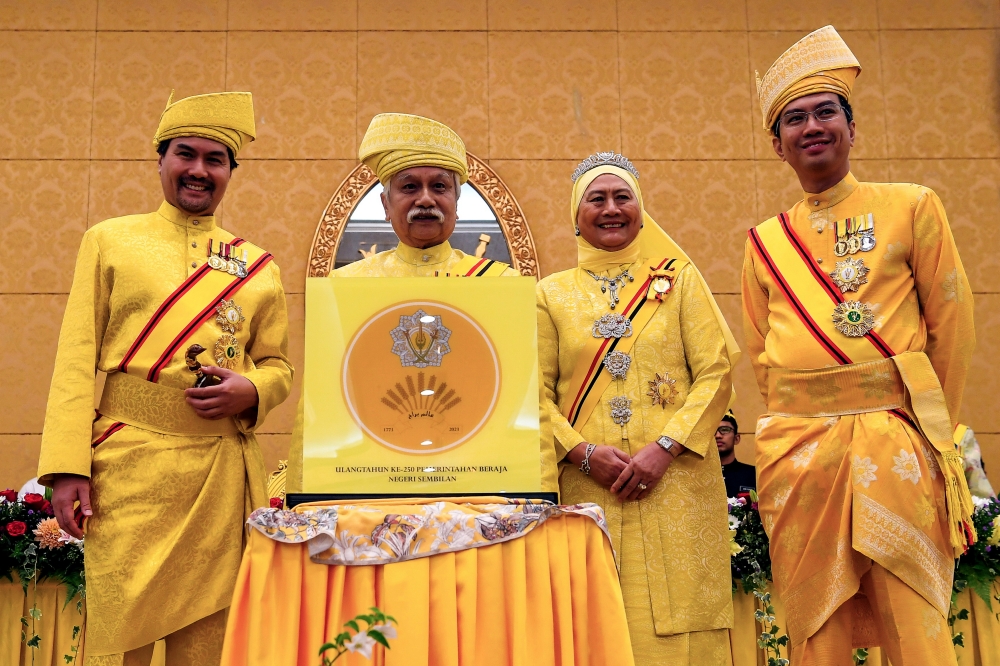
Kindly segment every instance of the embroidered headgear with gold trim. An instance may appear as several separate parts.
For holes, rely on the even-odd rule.
[[[214,140],[229,147],[235,156],[245,144],[253,141],[256,135],[252,97],[250,92],[226,92],[197,95],[174,101],[172,90],[152,142],[156,147],[163,141],[185,136],[194,136]]]
[[[861,71],[860,63],[834,28],[828,25],[805,36],[782,54],[761,77],[757,72],[757,88],[765,129],[770,133],[782,109],[793,100],[809,95],[825,92],[835,93],[850,101],[854,81]]]
[[[465,144],[456,132],[442,123],[417,115],[394,113],[377,114],[372,120],[360,145],[358,156],[377,176],[384,186],[391,177],[404,169],[421,166],[436,166],[458,173],[461,184],[468,180],[468,169]]]

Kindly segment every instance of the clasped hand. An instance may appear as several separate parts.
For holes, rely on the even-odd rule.
[[[658,445],[654,443],[648,445],[632,456],[612,446],[598,445],[590,457],[590,476],[601,485],[607,487],[621,502],[642,499],[657,485],[673,460],[673,456]],[[575,465],[581,463],[588,443],[582,443],[572,451],[571,460]],[[644,484],[645,488],[640,489],[639,484]]]
[[[219,384],[202,388],[190,388],[185,390],[186,401],[200,417],[212,420],[221,419],[242,414],[257,407],[259,398],[255,385],[245,377],[231,370],[214,366],[202,366],[201,370],[204,374],[221,378]]]

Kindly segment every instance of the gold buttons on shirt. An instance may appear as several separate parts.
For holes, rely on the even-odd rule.
[[[197,242],[195,241],[196,242],[192,242],[191,245],[192,248],[197,248]]]
[[[424,255],[422,256],[422,260],[423,262],[427,262],[431,259],[430,255]]]
[[[199,220],[193,220],[192,224],[196,226],[200,224]]]
[[[820,201],[818,200],[814,200],[813,205],[816,206],[820,205]]]
[[[816,259],[817,263],[820,263],[820,265],[823,261],[823,259],[818,257]]]
[[[197,268],[197,262],[192,262],[191,265],[192,268]]]

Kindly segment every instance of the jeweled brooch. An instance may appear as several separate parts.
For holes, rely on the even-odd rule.
[[[836,305],[833,314],[833,322],[838,331],[849,337],[862,337],[873,329],[875,320],[871,307],[866,303],[858,301],[847,301]]]
[[[631,320],[619,313],[609,313],[604,315],[594,323],[592,330],[593,337],[613,338],[630,337],[632,334],[632,325]]]
[[[670,378],[668,373],[656,373],[654,379],[648,381],[649,386],[649,390],[646,395],[652,398],[652,405],[655,406],[659,404],[663,409],[668,404],[673,404],[678,392],[675,387],[676,380]]]

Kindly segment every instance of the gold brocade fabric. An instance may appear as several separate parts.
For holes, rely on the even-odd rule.
[[[424,249],[414,248],[401,243],[395,249],[382,252],[331,272],[329,277],[434,277],[436,272],[446,273],[451,271],[468,255],[454,248],[446,241],[439,245]],[[303,439],[302,441],[304,401],[300,398],[291,444],[288,465],[286,492],[295,493],[302,491]],[[541,409],[539,426],[542,434],[540,457],[543,492],[558,492],[558,485],[555,453],[552,448],[549,424],[546,411]],[[509,266],[500,277],[516,277],[521,274]]]
[[[909,425],[884,410],[855,414],[867,401],[876,404],[898,389],[896,377],[876,372],[854,386],[809,382],[806,397],[824,417],[765,415],[758,421],[756,439],[759,506],[770,540],[775,585],[788,610],[790,638],[796,645],[815,632],[834,611],[857,592],[865,558],[873,559],[917,591],[940,613],[946,614],[952,582],[953,560],[946,515],[943,476],[928,441]],[[860,183],[852,175],[823,194],[807,194],[788,211],[791,226],[824,271],[833,271],[836,263],[834,221],[872,213],[876,248],[852,256],[865,261],[868,282],[844,298],[868,302],[875,316],[875,330],[895,353],[925,352],[941,384],[952,420],[958,412],[974,342],[972,295],[940,200],[931,190],[917,185]],[[743,274],[743,308],[748,350],[765,403],[782,413],[781,377],[771,377],[772,369],[807,370],[831,366],[836,362],[816,343],[748,244]]]
[[[44,426],[38,474],[45,483],[57,472],[91,477],[94,515],[87,524],[88,651],[93,655],[115,654],[144,645],[229,605],[242,545],[243,521],[253,508],[265,504],[263,462],[253,433],[270,411],[287,397],[293,374],[287,358],[287,312],[278,270],[272,261],[232,296],[246,318],[236,336],[242,350],[242,363],[235,368],[255,385],[260,399],[256,417],[237,419],[233,436],[172,435],[129,425],[115,431],[93,448],[115,422],[105,416],[94,421],[95,371],[114,373],[130,345],[162,301],[207,259],[208,240],[231,242],[233,235],[215,226],[214,217],[190,217],[164,202],[157,212],[114,219],[97,224],[84,234],[61,332]],[[179,351],[161,371],[157,385],[176,390],[192,387],[194,378]],[[223,331],[213,318],[194,332],[189,340],[212,350]],[[155,405],[142,405],[143,422],[160,422]]]
[[[757,89],[764,122],[764,129],[770,132],[782,109],[794,99],[822,92],[831,92],[850,100],[854,81],[861,71],[860,63],[832,25],[828,25],[805,36],[784,52],[765,73],[763,77],[757,76]]]
[[[459,135],[443,123],[417,115],[396,113],[384,113],[374,116],[359,146],[358,156],[377,176],[384,186],[394,174],[408,168],[426,166],[436,166],[458,173],[461,184],[468,180],[468,168],[465,144]]]
[[[539,354],[546,395],[543,405],[552,420],[559,460],[582,441],[616,446],[632,455],[664,434],[690,449],[678,457],[645,499],[624,505],[573,465],[560,465],[560,491],[564,503],[593,502],[605,509],[612,543],[621,560],[623,589],[634,649],[638,663],[688,663],[669,661],[672,648],[659,638],[728,628],[732,622],[728,524],[725,491],[713,434],[726,407],[730,391],[730,369],[724,337],[716,321],[709,297],[692,265],[688,264],[679,271],[673,287],[635,341],[623,392],[632,402],[632,417],[628,424],[628,441],[621,441],[621,428],[612,421],[607,401],[622,392],[615,381],[609,386],[587,422],[575,431],[557,407],[589,338],[595,320],[609,311],[607,296],[584,270],[573,269],[548,276],[538,284]],[[672,404],[654,405],[647,393],[657,373],[673,378],[677,392]],[[645,277],[635,271],[651,262],[647,259],[631,268],[638,281]]]
[[[222,662],[223,666],[293,666],[316,663],[317,648],[343,631],[343,622],[375,606],[396,618],[398,637],[390,641],[391,650],[376,648],[371,661],[357,655],[347,655],[337,664],[389,666],[574,666],[634,665],[612,549],[602,528],[589,517],[565,513],[551,518],[519,539],[383,565],[325,565],[311,561],[307,543],[282,543],[252,529],[231,608]],[[420,506],[404,507],[402,513],[418,513]]]
[[[228,146],[236,156],[244,144],[254,141],[256,133],[252,97],[250,92],[227,92],[198,95],[174,101],[172,91],[153,139],[154,147],[164,141],[184,136],[195,136],[213,140]]]

